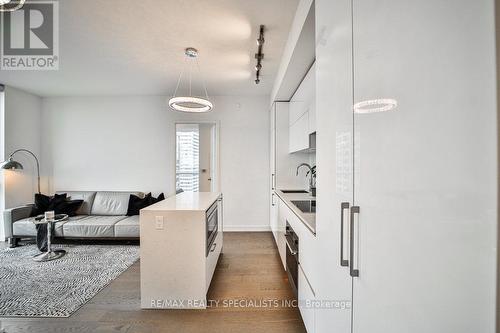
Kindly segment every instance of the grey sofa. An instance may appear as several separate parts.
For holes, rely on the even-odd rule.
[[[83,200],[83,204],[79,209],[76,216],[70,217],[65,221],[56,223],[54,227],[54,237],[59,238],[88,239],[139,239],[139,216],[126,216],[130,194],[133,194],[140,197],[144,197],[144,193],[140,192],[120,192],[98,191],[58,191],[57,194],[67,193],[67,196],[73,200]],[[32,211],[33,205],[27,205],[20,207],[13,208],[4,211],[4,220],[6,237],[11,247],[15,247],[20,238],[36,237],[36,229],[33,222],[34,218],[30,216]]]

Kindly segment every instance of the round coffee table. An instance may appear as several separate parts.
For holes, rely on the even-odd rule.
[[[55,216],[54,220],[48,221],[44,218],[38,221],[33,222],[36,224],[47,224],[47,252],[43,252],[33,257],[33,260],[39,262],[44,262],[58,259],[62,257],[66,254],[66,250],[51,250],[51,239],[52,227],[54,223],[60,222],[66,220],[69,216],[65,214],[61,214]]]

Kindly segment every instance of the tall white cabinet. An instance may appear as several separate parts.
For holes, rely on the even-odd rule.
[[[349,227],[348,223],[349,209],[353,203],[353,148],[352,131],[353,127],[352,100],[351,12],[350,1],[316,1],[316,32],[319,40],[316,51],[316,97],[317,137],[316,163],[318,167],[317,174],[316,253],[315,257],[317,274],[316,298],[319,300],[344,302],[342,308],[331,308],[327,306],[316,309],[316,332],[333,332],[344,333],[351,331],[352,281],[346,261],[349,261],[348,244]],[[343,220],[344,226],[340,225]]]
[[[351,301],[351,309],[321,309],[316,311],[315,332],[351,332],[355,333],[404,332],[495,332],[497,201],[497,142],[494,1],[400,0],[316,0],[317,68],[317,215],[316,269],[322,273],[316,288],[316,299]],[[362,114],[353,112],[354,103],[390,97],[398,102],[398,107],[392,111]]]
[[[296,176],[296,167],[300,164],[304,162],[304,155],[296,154],[289,154],[289,112],[290,102],[274,102],[271,108],[270,115],[270,139],[271,143],[270,154],[270,196],[271,200],[270,205],[270,226],[278,246],[279,251],[285,251],[284,231],[285,225],[279,222],[279,213],[278,202],[279,200],[274,192],[277,189],[300,189],[304,188],[304,179]]]

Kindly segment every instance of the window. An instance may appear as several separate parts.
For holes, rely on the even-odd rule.
[[[182,189],[186,191],[198,192],[200,186],[199,181],[200,175],[199,162],[200,156],[199,141],[200,133],[198,124],[178,124],[176,128],[176,189]]]

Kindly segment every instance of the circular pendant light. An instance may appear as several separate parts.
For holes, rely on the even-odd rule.
[[[380,99],[368,100],[356,103],[353,108],[354,113],[361,114],[365,114],[383,112],[390,111],[394,109],[398,106],[398,102],[395,99],[385,98]]]
[[[181,83],[184,72],[184,69],[180,74],[174,94],[174,96],[169,100],[169,104],[170,108],[176,111],[182,112],[195,113],[199,113],[208,112],[213,109],[213,105],[209,99],[208,94],[205,83],[203,81],[203,86],[205,95],[204,97],[192,96],[192,74],[191,65],[195,60],[197,67],[199,73],[199,65],[197,60],[198,52],[195,48],[189,48],[185,49],[186,62],[190,62],[189,67],[189,96],[177,96],[177,92]]]
[[[0,0],[0,12],[12,12],[22,8],[24,5],[26,1],[27,0]]]

